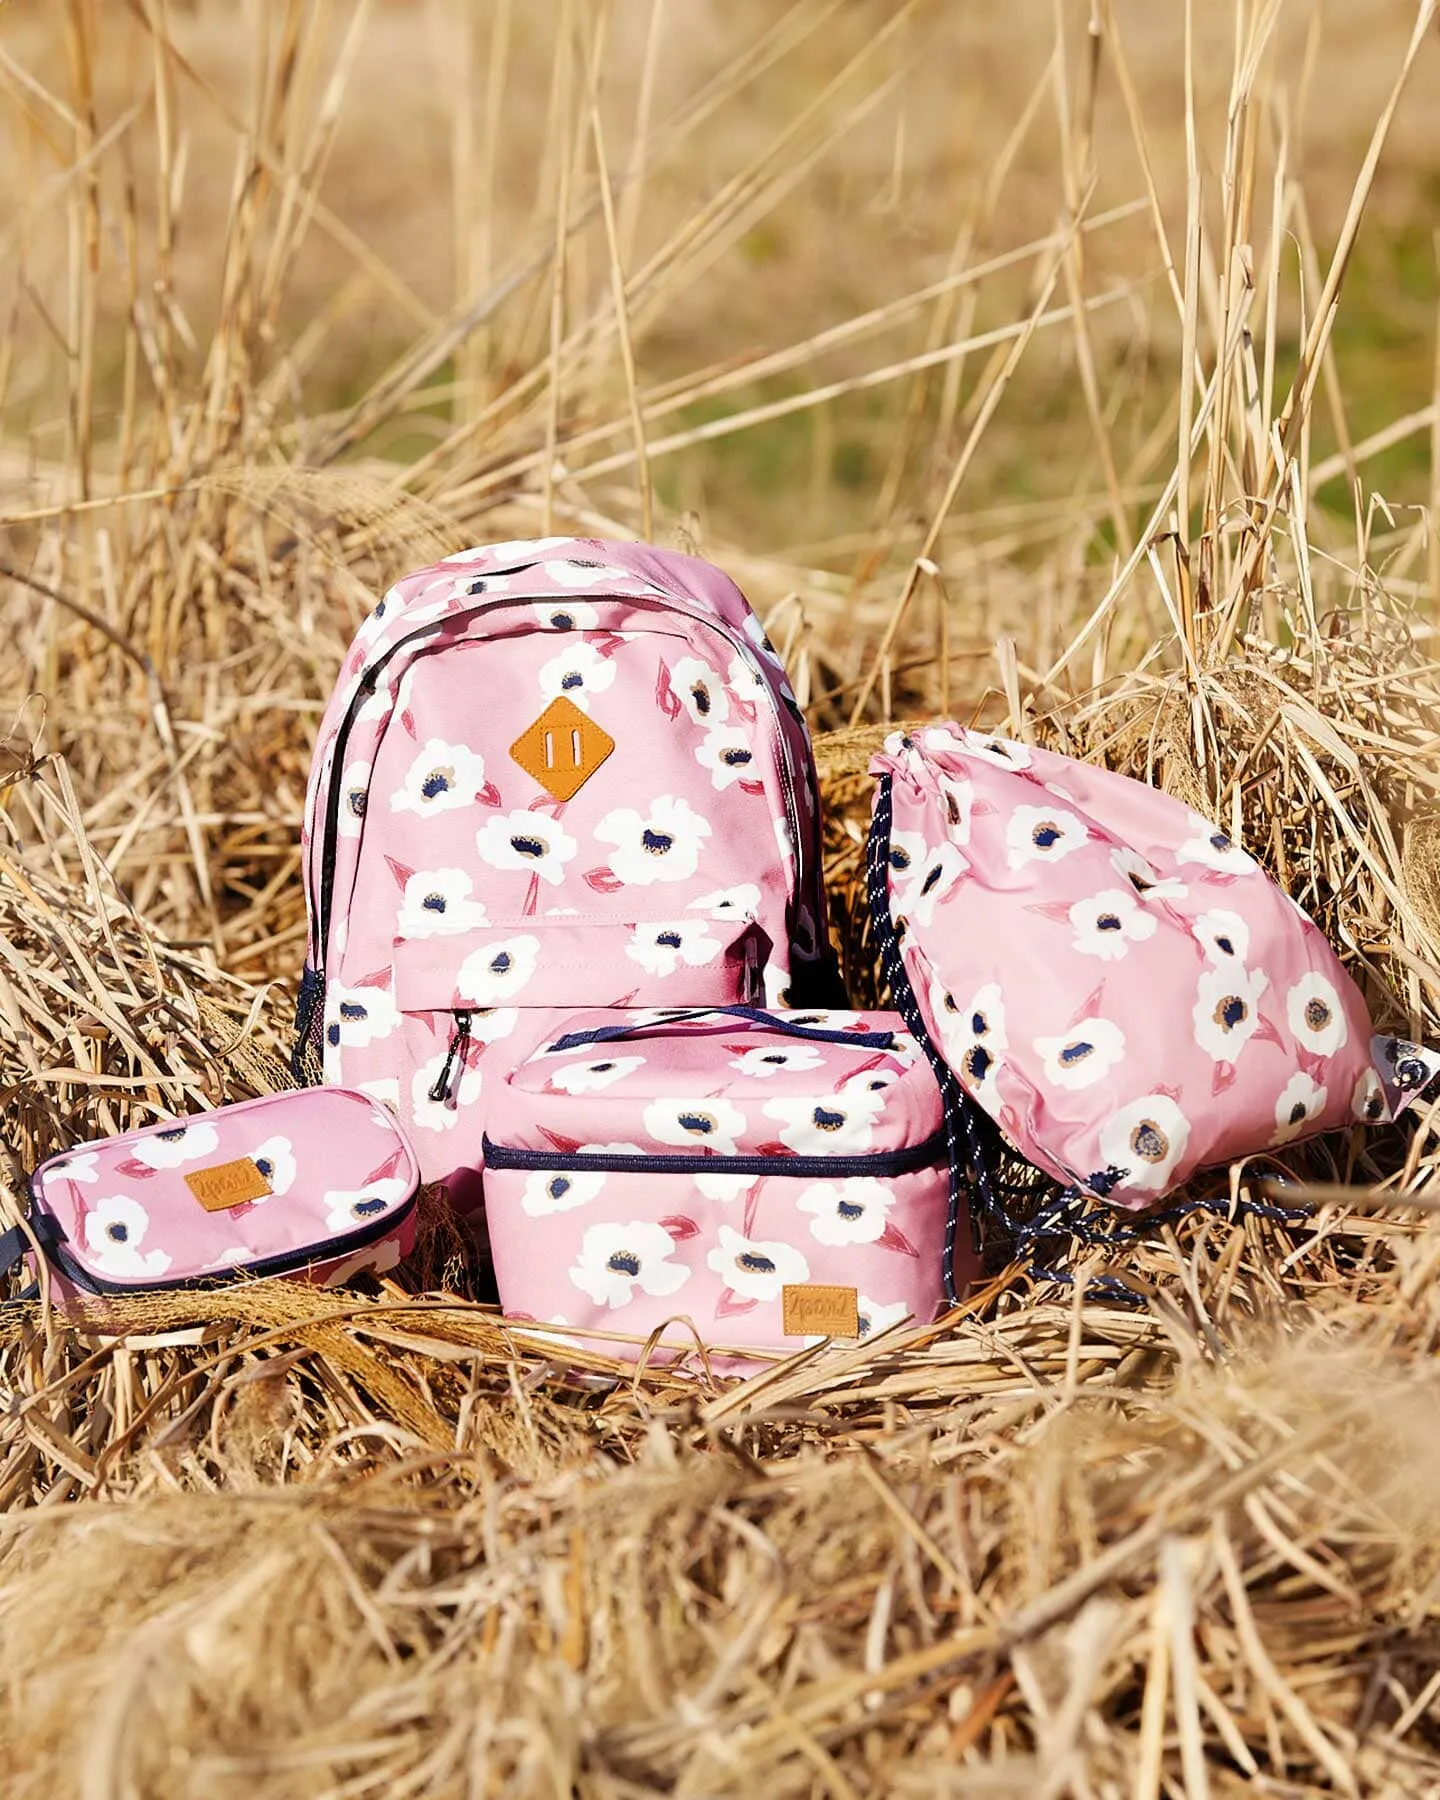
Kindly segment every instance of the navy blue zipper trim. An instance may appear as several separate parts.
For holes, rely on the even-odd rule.
[[[672,1026],[712,1016],[727,1016],[766,1026],[778,1034],[812,1042],[819,1042],[865,1049],[895,1050],[895,1034],[891,1031],[856,1032],[791,1022],[784,1014],[752,1006],[734,1005],[716,1005],[677,1010],[660,1019],[594,1028],[565,1034],[547,1048],[552,1052],[561,1052],[585,1046],[665,1033]]]
[[[946,1135],[942,1130],[920,1143],[897,1150],[860,1155],[827,1157],[821,1156],[659,1154],[655,1155],[609,1154],[532,1150],[495,1145],[487,1136],[483,1140],[483,1161],[487,1167],[510,1170],[648,1174],[728,1174],[815,1179],[894,1176],[941,1164],[946,1156]]]

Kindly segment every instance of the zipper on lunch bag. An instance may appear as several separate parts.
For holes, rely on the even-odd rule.
[[[731,1174],[808,1179],[862,1177],[892,1177],[931,1167],[946,1160],[947,1138],[942,1129],[918,1144],[894,1150],[847,1156],[646,1154],[541,1151],[496,1145],[486,1136],[481,1147],[485,1167],[523,1171],[641,1174]]]

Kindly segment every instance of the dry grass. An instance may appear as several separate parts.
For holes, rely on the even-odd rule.
[[[1365,4],[1314,30],[1300,0],[1196,10],[1188,56],[1182,10],[1026,5],[1001,37],[920,4],[679,9],[655,3],[394,7],[254,1],[248,90],[213,9],[75,0],[2,15],[0,77],[27,197],[6,225],[0,344],[0,1075],[6,1211],[17,1213],[24,1169],[69,1139],[281,1085],[303,921],[296,835],[313,726],[353,625],[393,573],[462,542],[558,526],[700,541],[761,604],[820,737],[836,924],[855,998],[875,997],[858,890],[868,751],[889,720],[957,712],[1156,781],[1221,817],[1325,925],[1387,1026],[1440,1033],[1440,777],[1435,640],[1440,377],[1380,434],[1357,441],[1335,329],[1355,256],[1415,147],[1437,53],[1432,5]],[[1213,1211],[1077,1261],[1069,1290],[1006,1269],[954,1319],[857,1350],[797,1357],[738,1387],[621,1366],[510,1331],[470,1297],[471,1270],[435,1208],[404,1281],[346,1297],[284,1286],[125,1302],[71,1327],[21,1302],[0,1311],[0,1725],[7,1795],[28,1796],[1000,1795],[1152,1800],[1246,1794],[1440,1796],[1436,1141],[1425,1122],[1306,1146],[1210,1179],[1211,1197],[1258,1195],[1282,1171],[1315,1200],[1304,1230]],[[774,445],[804,419],[816,478],[777,551],[715,543],[726,442]],[[417,144],[445,158],[446,255],[415,256],[434,196],[376,231],[378,201]],[[831,491],[826,434],[873,400],[882,461],[860,491]],[[1377,454],[1429,438],[1429,513],[1390,507],[1368,484]],[[881,180],[919,238],[825,232]],[[373,320],[389,355],[342,393],[324,372]],[[426,88],[402,53],[421,33],[476,80]],[[1007,495],[994,470],[1021,440],[1045,482]],[[951,54],[984,102],[971,120],[941,107]],[[376,102],[415,100],[406,144],[376,140]],[[1102,1304],[1090,1279],[1120,1267],[1138,1303]],[[945,185],[952,126],[982,171]],[[786,277],[752,259],[768,231],[791,244]],[[802,308],[783,303],[806,256],[817,274]],[[1034,412],[1055,379],[1067,389],[1059,424]]]

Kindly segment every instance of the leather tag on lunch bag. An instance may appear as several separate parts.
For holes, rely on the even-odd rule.
[[[858,1291],[855,1287],[814,1284],[796,1284],[782,1287],[783,1332],[791,1336],[824,1336],[859,1338]]]
[[[193,1196],[207,1212],[216,1212],[270,1196],[273,1191],[265,1176],[250,1158],[242,1158],[196,1170],[185,1175],[184,1179]]]

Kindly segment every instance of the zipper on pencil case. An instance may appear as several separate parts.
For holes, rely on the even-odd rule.
[[[946,1160],[946,1138],[942,1129],[916,1146],[859,1155],[839,1156],[604,1154],[519,1149],[494,1144],[487,1136],[483,1142],[483,1160],[486,1168],[523,1171],[658,1174],[727,1174],[816,1179],[895,1176],[938,1165]]]

